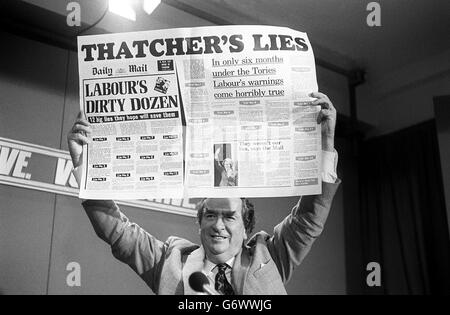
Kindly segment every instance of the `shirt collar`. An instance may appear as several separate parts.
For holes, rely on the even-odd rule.
[[[204,271],[205,271],[208,273],[213,271],[213,269],[218,265],[207,259],[209,258],[205,257],[204,267]],[[234,263],[235,257],[232,257],[232,258],[225,262],[230,268],[232,268]]]

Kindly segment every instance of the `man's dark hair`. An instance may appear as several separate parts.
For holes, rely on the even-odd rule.
[[[255,225],[255,214],[254,205],[246,198],[241,198],[242,202],[242,216],[246,233],[249,234],[252,232]],[[197,211],[197,215],[198,223],[200,224],[202,220],[203,215],[205,206],[205,202],[207,198],[203,198],[200,202],[198,202],[196,207]]]

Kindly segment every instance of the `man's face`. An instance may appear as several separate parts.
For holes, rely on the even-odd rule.
[[[247,239],[242,214],[242,200],[239,198],[212,198],[205,201],[202,220],[200,224],[200,229],[201,241],[208,258],[214,263],[222,263],[227,261],[239,253],[243,243]]]

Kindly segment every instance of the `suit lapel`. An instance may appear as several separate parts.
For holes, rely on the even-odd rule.
[[[261,287],[261,284],[257,276],[257,272],[272,259],[271,258],[270,254],[266,247],[262,245],[258,239],[254,239],[255,243],[252,247],[254,246],[253,254],[252,254],[247,273],[244,280],[244,284],[242,294],[246,295],[249,294],[262,294],[265,292],[269,292],[270,290],[269,288]]]
[[[256,242],[254,253],[249,272],[253,274],[259,270],[265,265],[272,259],[267,247],[260,243],[262,242],[258,240]]]
[[[202,271],[204,263],[205,254],[203,246],[201,246],[192,252],[187,258],[182,270],[182,274],[184,290],[184,295],[197,295],[198,293],[191,288],[189,284],[189,278],[191,274],[198,271]]]
[[[245,280],[247,276],[247,273],[249,269],[250,262],[250,258],[247,248],[243,247],[240,254],[236,255],[232,270],[232,274],[231,278],[233,287],[235,291],[235,294],[239,295],[243,294]]]

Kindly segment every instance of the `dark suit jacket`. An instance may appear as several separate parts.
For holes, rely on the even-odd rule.
[[[236,257],[232,270],[232,283],[235,293],[248,295],[263,294],[287,294],[284,285],[290,278],[295,267],[299,265],[310,249],[314,241],[322,232],[335,193],[339,185],[339,179],[337,184],[323,183],[321,195],[301,197],[299,201],[288,216],[275,227],[272,235],[262,232],[255,234],[242,249]],[[203,247],[181,238],[170,237],[164,242],[159,240],[135,224],[128,220],[113,201],[87,200],[83,205],[89,217],[98,236],[111,246],[113,255],[118,259],[127,264],[139,275],[156,294],[194,294],[188,283],[188,277],[192,272],[202,270],[205,255]]]

